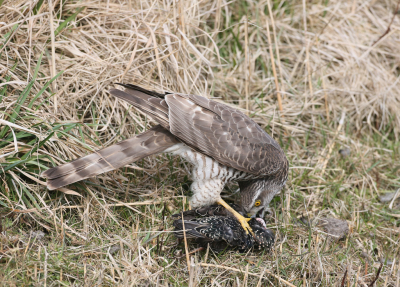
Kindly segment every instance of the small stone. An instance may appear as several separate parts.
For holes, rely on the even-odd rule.
[[[120,245],[118,244],[116,244],[112,246],[111,247],[109,251],[110,254],[112,255],[120,250]]]
[[[302,216],[298,219],[299,223],[301,223],[309,227],[309,225],[310,227],[312,223],[312,219],[311,219],[306,216]]]
[[[396,193],[397,192],[389,192],[391,193],[386,193],[379,196],[379,201],[382,203],[387,203],[391,201],[394,197]]]
[[[344,220],[333,218],[323,218],[318,220],[318,225],[322,227],[329,236],[333,240],[337,241],[345,237],[349,232],[349,226],[346,220]]]
[[[386,265],[388,266],[392,266],[394,262],[395,261],[391,259],[387,259],[386,261]],[[385,261],[382,262],[385,263]]]
[[[370,259],[370,257],[367,252],[363,251],[360,253],[360,255],[361,257],[368,260]]]
[[[350,155],[351,152],[349,148],[343,148],[345,149],[341,149],[340,148],[339,153],[342,157],[346,157]]]
[[[31,241],[33,239],[39,240],[42,240],[44,238],[45,234],[44,232],[40,231],[31,231],[29,235],[31,237]]]

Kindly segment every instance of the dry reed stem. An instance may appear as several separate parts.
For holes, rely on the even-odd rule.
[[[56,74],[56,61],[55,56],[56,58],[55,51],[55,43],[54,26],[53,11],[53,7],[52,0],[48,0],[49,10],[49,18],[51,45],[51,63],[50,67],[51,77],[53,78]],[[55,115],[57,113],[58,99],[57,95],[55,95],[54,98],[54,111]],[[53,82],[52,85],[54,91],[57,90],[56,82]]]
[[[277,93],[278,106],[281,113],[283,111],[282,102],[282,98],[280,92],[279,86],[278,79],[275,66],[275,61],[273,53],[272,43],[270,35],[269,24],[267,19],[266,21],[267,33],[269,45],[270,56],[273,73],[274,77],[275,85]]]
[[[339,124],[333,137],[331,140],[331,142],[328,147],[328,151],[322,164],[322,169],[319,176],[320,178],[318,182],[318,187],[317,191],[316,192],[316,196],[318,196],[320,192],[320,188],[319,186],[321,186],[323,176],[324,176],[327,165],[328,162],[331,156],[335,143],[336,138],[339,133],[341,130],[345,122],[345,116],[346,114],[344,110],[342,113],[342,114]],[[313,209],[315,209],[315,203],[314,202]]]
[[[326,118],[328,123],[330,122],[330,118],[328,102],[328,95],[326,89],[325,78],[323,75],[321,78],[322,82],[322,86],[324,90],[325,109],[326,111]]]
[[[249,64],[248,45],[248,20],[246,16],[245,21],[245,28],[244,32],[245,36],[245,65],[246,69],[245,82],[245,93],[246,109],[246,113],[249,114],[249,77],[250,79],[249,70]]]
[[[188,271],[191,277],[192,275],[193,277],[191,270],[190,257],[188,249],[188,245],[187,241],[186,232],[185,226],[183,212],[181,215],[183,227],[184,241],[184,245],[185,249],[186,259]]]
[[[276,26],[275,24],[273,12],[272,12],[270,0],[267,0],[268,9],[270,18],[271,19],[271,23],[273,30],[274,42],[275,46],[275,50],[277,58],[277,65],[279,70],[280,82],[281,83],[280,87],[280,91],[284,96],[285,92],[283,76],[283,71],[281,66],[281,62],[279,50],[278,41],[276,34]]]

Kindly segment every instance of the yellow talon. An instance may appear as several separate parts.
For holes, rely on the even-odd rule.
[[[242,216],[239,213],[238,215],[242,217],[240,218],[237,217],[237,218],[244,229],[247,235],[249,232],[249,230],[254,237],[254,234],[251,228],[248,223],[251,219],[252,218],[246,218]]]
[[[233,214],[237,219],[245,231],[247,235],[249,232],[249,230],[254,237],[254,233],[248,223],[251,219],[252,218],[246,218],[240,214],[236,211],[223,200],[221,199],[217,201],[217,203],[223,206]]]

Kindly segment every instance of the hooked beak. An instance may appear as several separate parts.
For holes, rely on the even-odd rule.
[[[264,218],[266,210],[266,208],[264,208],[260,210],[257,214],[259,218]]]

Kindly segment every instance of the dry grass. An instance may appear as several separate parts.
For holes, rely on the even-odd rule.
[[[65,1],[61,0],[41,1],[0,0],[0,229],[0,277],[4,286],[84,285],[219,286],[290,286],[279,278],[298,286],[366,286],[373,280],[381,261],[385,263],[375,286],[399,286],[399,213],[377,199],[378,195],[399,188],[400,66],[400,17],[393,17],[398,1],[273,1],[247,1],[206,0],[200,1]],[[187,207],[188,183],[185,163],[176,158],[157,156],[56,192],[48,192],[39,174],[49,166],[60,164],[145,130],[154,122],[106,93],[116,82],[134,83],[154,89],[198,94],[221,99],[244,110],[278,139],[286,151],[291,164],[290,180],[284,193],[273,201],[268,226],[276,231],[277,241],[273,252],[247,254],[202,252],[191,255],[191,271],[189,276],[183,244],[178,246],[168,231],[171,225],[167,215]],[[328,216],[346,219],[351,227],[351,233],[345,241],[330,242],[318,227],[307,228],[296,220],[303,215],[318,217]],[[339,148],[348,148],[352,153],[343,159],[338,153]],[[277,100],[280,96],[283,105],[280,113]]]

